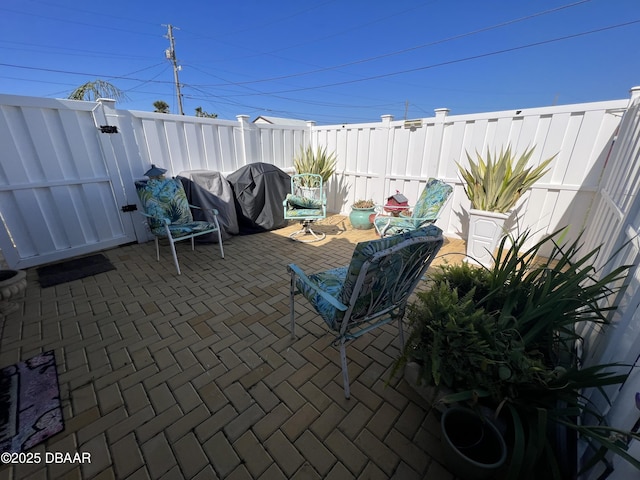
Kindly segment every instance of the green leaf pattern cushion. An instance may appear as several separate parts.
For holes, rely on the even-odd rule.
[[[325,292],[339,300],[347,270],[346,266],[336,268],[309,275],[308,278],[312,284],[318,286]],[[300,277],[296,277],[296,285],[298,289],[309,301],[331,329],[336,329],[336,314],[338,311],[313,289],[309,284],[302,281]]]
[[[385,231],[385,236],[391,236],[414,230],[416,229],[416,221],[409,217],[402,217],[382,216],[374,219],[374,222],[378,231],[382,231],[387,224],[391,224]]]
[[[439,236],[443,231],[434,225],[429,226],[403,234],[357,244],[349,265],[310,275],[309,280],[313,283],[345,305],[349,304],[358,276],[365,261],[377,252],[393,246],[407,239],[422,236]],[[375,307],[379,309],[389,306],[399,299],[380,294],[397,282],[403,264],[412,263],[406,261],[413,255],[427,255],[429,249],[439,248],[440,244],[417,244],[403,250],[400,256],[388,257],[386,261],[378,262],[370,266],[364,281],[362,290],[356,302],[350,321],[355,324],[368,312],[375,299],[380,302]],[[297,288],[313,306],[331,329],[338,330],[345,313],[336,309],[298,277],[296,283]]]
[[[136,190],[144,211],[154,218],[148,218],[148,222],[151,232],[157,236],[166,236],[165,224],[168,224],[172,237],[178,237],[200,232],[216,230],[216,224],[193,220],[187,197],[182,184],[179,180],[172,178],[154,179],[146,181],[135,181]]]
[[[437,179],[429,178],[413,210],[411,217],[397,216],[399,217],[387,216],[381,216],[374,219],[374,223],[378,231],[383,231],[388,224],[389,226],[385,231],[385,236],[395,235],[418,228],[429,222],[434,222],[437,218],[441,209],[454,189],[451,186]]]
[[[291,194],[287,194],[286,199],[290,209],[292,208],[297,209],[308,209],[317,210],[322,208],[322,203],[319,199],[309,198],[302,196],[295,195]]]
[[[419,219],[437,219],[440,210],[453,190],[451,186],[437,179],[429,178],[422,193],[415,206],[412,217]]]
[[[292,219],[300,217],[301,218],[305,218],[318,217],[318,219],[324,218],[324,214],[323,210],[301,209],[292,209],[286,211],[286,217]]]

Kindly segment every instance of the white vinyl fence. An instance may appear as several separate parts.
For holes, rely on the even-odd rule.
[[[0,249],[10,268],[27,268],[131,242],[148,240],[141,216],[130,208],[138,203],[134,184],[153,163],[168,169],[168,175],[176,175],[183,171],[205,169],[229,173],[250,162],[268,162],[284,169],[291,169],[294,151],[309,141],[311,128],[249,123],[247,116],[239,116],[237,122],[157,113],[116,110],[113,101],[86,102],[0,95],[0,222]]]
[[[465,238],[468,203],[458,176],[456,162],[466,163],[465,152],[485,151],[511,144],[518,153],[535,144],[535,162],[557,153],[550,172],[521,200],[518,218],[519,229],[529,228],[539,234],[570,224],[574,233],[582,229],[588,209],[593,201],[614,134],[628,102],[624,100],[449,117],[447,109],[438,109],[435,116],[407,124],[385,115],[380,123],[324,126],[284,126],[250,123],[247,116],[238,115],[238,121],[231,121],[116,109],[113,101],[85,102],[0,95],[0,138],[4,152],[0,158],[0,211],[4,228],[0,230],[0,247],[9,266],[21,268],[37,265],[132,241],[148,239],[139,215],[125,210],[137,202],[133,184],[153,163],[168,169],[169,176],[188,170],[206,169],[229,173],[251,162],[268,162],[286,170],[291,169],[294,154],[302,144],[322,145],[338,153],[338,172],[328,184],[329,211],[347,213],[353,200],[370,197],[379,202],[398,189],[414,202],[430,176],[441,178],[455,186],[454,192],[438,223],[448,236]],[[118,133],[103,133],[114,126]]]
[[[354,200],[370,198],[380,202],[398,189],[412,201],[416,200],[429,177],[437,177],[454,186],[453,200],[449,202],[438,223],[448,236],[466,238],[469,203],[459,177],[456,161],[467,167],[466,151],[474,158],[476,150],[483,154],[510,144],[518,154],[530,146],[536,146],[532,162],[537,163],[557,153],[550,170],[518,204],[517,227],[521,232],[529,228],[537,237],[565,226],[571,226],[569,239],[583,228],[587,213],[598,189],[598,183],[613,141],[613,137],[628,104],[627,100],[614,101],[469,115],[449,116],[446,109],[438,109],[434,118],[421,119],[422,127],[405,128],[405,121],[393,121],[390,116],[383,117],[382,123],[318,127],[313,128],[313,141],[337,151],[339,159],[338,173],[330,185],[330,209],[347,214]]]
[[[620,265],[631,265],[627,278],[627,286],[615,301],[618,307],[611,315],[611,325],[605,329],[597,329],[587,325],[582,333],[585,337],[585,351],[588,364],[623,363],[620,372],[629,374],[627,381],[621,386],[608,389],[607,394],[612,402],[611,408],[603,396],[594,391],[590,399],[607,414],[609,425],[630,430],[640,420],[640,412],[636,406],[635,397],[640,390],[640,200],[640,189],[640,87],[632,89],[632,98],[619,129],[618,135],[602,175],[600,187],[585,230],[585,250],[602,246],[601,254],[595,265],[604,275]],[[610,460],[612,473],[606,473],[606,468],[602,465],[590,473],[589,478],[625,480],[638,477],[640,473],[623,460],[617,457]],[[640,442],[632,441],[629,453],[640,459]],[[614,261],[607,262],[613,255]]]
[[[529,229],[538,236],[570,225],[570,240],[583,231],[587,250],[603,243],[603,258],[622,247],[621,255],[611,266],[597,264],[605,269],[625,263],[640,264],[638,233],[640,222],[640,89],[633,89],[631,102],[622,100],[457,116],[438,108],[434,117],[407,122],[383,116],[381,122],[352,125],[315,126],[312,121],[305,127],[249,123],[247,116],[240,115],[233,121],[115,109],[114,101],[85,102],[0,95],[0,249],[10,268],[26,268],[148,238],[140,215],[131,211],[138,202],[133,183],[154,163],[175,176],[182,171],[203,169],[230,173],[251,162],[267,162],[290,171],[295,153],[302,145],[324,146],[338,154],[338,171],[328,183],[329,211],[347,214],[354,200],[371,198],[380,203],[397,189],[415,202],[428,178],[434,176],[454,185],[454,194],[437,223],[448,236],[466,238],[466,220],[469,204],[458,176],[456,162],[466,165],[466,152],[493,150],[510,144],[517,153],[535,145],[534,163],[558,153],[549,171],[518,204],[518,230]],[[612,317],[613,327],[605,332],[585,330],[588,362],[621,361],[638,365],[640,356],[640,271],[633,267],[628,286],[618,300],[620,306]],[[640,390],[640,373],[634,368],[627,383],[612,394],[616,401],[608,413],[612,424],[629,429],[638,418],[632,397]],[[613,478],[625,479],[625,466],[615,463]],[[640,446],[631,445],[640,456]]]

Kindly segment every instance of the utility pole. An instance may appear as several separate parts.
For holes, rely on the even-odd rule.
[[[177,63],[175,52],[175,46],[173,34],[173,26],[170,24],[167,25],[168,31],[166,38],[168,38],[170,43],[170,49],[165,50],[165,54],[166,58],[172,62],[173,69],[174,73],[174,80],[176,91],[178,103],[179,114],[184,116],[182,101],[182,97],[180,89],[180,84],[179,80],[178,73],[181,68]]]

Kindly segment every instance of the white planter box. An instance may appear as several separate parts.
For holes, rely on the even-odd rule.
[[[466,246],[467,262],[482,265],[486,267],[491,267],[493,263],[492,255],[494,252],[500,239],[506,234],[505,225],[512,213],[507,214],[471,209],[469,211],[469,233]]]

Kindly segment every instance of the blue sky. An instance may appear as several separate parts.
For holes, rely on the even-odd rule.
[[[266,115],[314,120],[319,124],[374,122],[387,113],[398,119],[431,117],[435,108],[449,108],[451,115],[627,98],[630,87],[640,84],[640,64],[637,51],[640,40],[640,0],[315,0],[311,1],[275,0],[211,1],[179,0],[84,2],[73,0],[3,0],[0,4],[0,93],[64,99],[77,86],[97,78],[109,81],[125,92],[128,100],[117,103],[120,108],[151,111],[155,100],[167,101],[173,114],[178,112],[172,66],[165,57],[167,24],[173,25],[184,111],[191,116],[197,106],[224,119],[235,119],[237,114]]]

